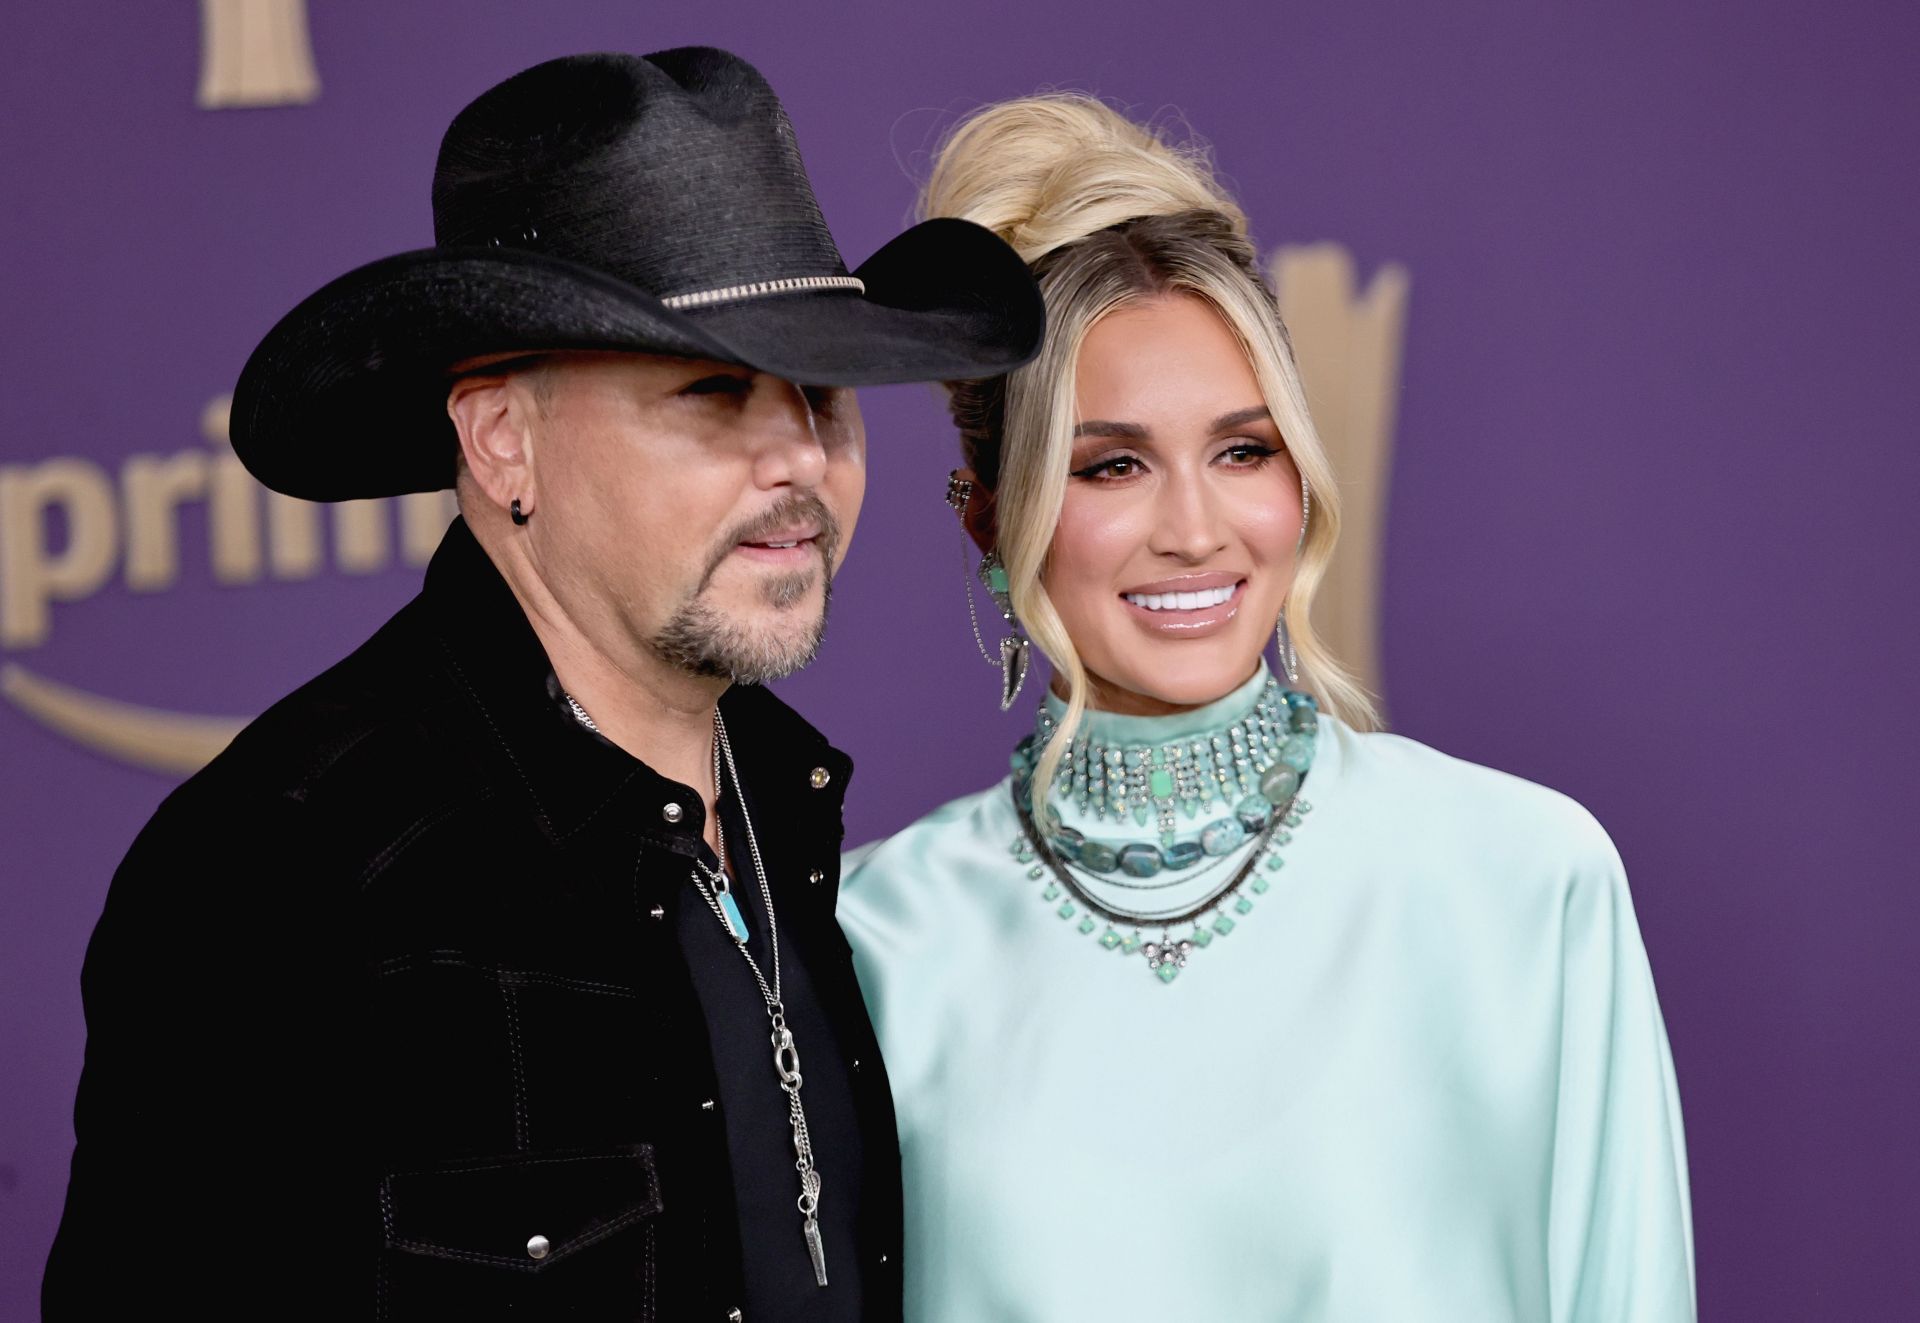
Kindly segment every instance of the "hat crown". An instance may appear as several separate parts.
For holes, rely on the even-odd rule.
[[[618,53],[564,57],[530,68],[487,91],[458,114],[442,141],[433,183],[435,241],[442,248],[503,247],[535,251],[594,267],[662,298],[765,280],[847,273],[810,186],[789,119],[772,90],[754,67],[723,50],[692,46],[641,57]]]

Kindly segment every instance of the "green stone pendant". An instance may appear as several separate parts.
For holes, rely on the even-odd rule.
[[[724,922],[729,934],[735,942],[744,945],[748,939],[746,925],[742,914],[730,891],[718,891],[716,896]]]

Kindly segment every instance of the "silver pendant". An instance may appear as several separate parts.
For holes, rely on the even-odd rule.
[[[814,1268],[817,1284],[822,1287],[828,1286],[823,1240],[817,1220],[811,1216],[804,1221],[803,1231]]]
[[[800,1097],[802,1082],[799,1057],[792,1033],[780,1015],[776,1018],[772,1038],[775,1066],[790,1101],[790,1120],[801,1186],[797,1206],[803,1217],[803,1234],[819,1287],[828,1286],[823,1238],[816,1215],[823,1180],[814,1167],[810,1135]]]
[[[1002,639],[1000,644],[1003,687],[1000,708],[1005,711],[1011,708],[1025,680],[1029,664],[1029,642],[1024,636],[1011,636]]]

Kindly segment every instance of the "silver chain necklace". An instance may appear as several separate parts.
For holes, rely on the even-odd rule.
[[[723,720],[716,707],[712,750],[715,797],[714,820],[719,869],[710,868],[697,858],[691,877],[697,891],[731,938],[746,963],[763,998],[770,1019],[774,1064],[787,1099],[801,1192],[795,1203],[803,1218],[803,1235],[819,1287],[828,1286],[823,1239],[817,1216],[822,1180],[815,1167],[811,1138],[800,1095],[803,1081],[798,1051],[784,1012],[776,917],[764,865]],[[745,825],[748,845],[768,922],[772,975],[771,984],[748,948],[744,918],[732,896],[726,861],[724,831],[719,810],[723,759],[725,771]],[[570,693],[565,698],[577,722],[598,734],[599,727]]]

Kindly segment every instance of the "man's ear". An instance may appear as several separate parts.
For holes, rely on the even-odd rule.
[[[523,515],[531,515],[537,503],[533,463],[534,447],[531,429],[532,400],[510,375],[476,374],[459,378],[451,385],[447,401],[447,412],[456,429],[466,466],[479,490],[503,513],[517,500]]]
[[[963,467],[954,471],[954,476],[970,484],[969,496],[964,507],[959,513],[964,529],[984,555],[996,545],[997,529],[995,493],[981,484],[971,468]]]

